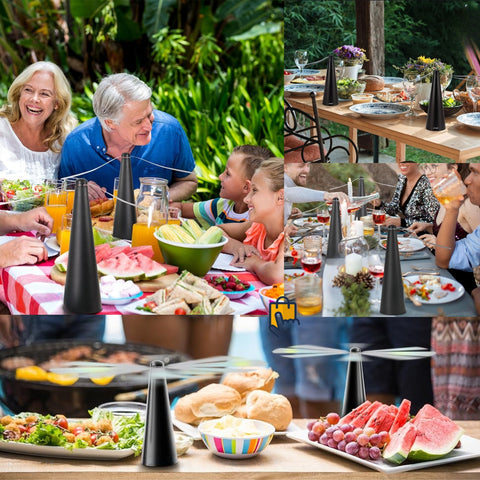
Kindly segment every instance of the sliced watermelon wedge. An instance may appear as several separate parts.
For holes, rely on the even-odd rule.
[[[135,255],[137,254],[141,254],[151,259],[152,259],[154,254],[153,247],[150,245],[144,245],[146,246],[142,246],[130,247],[130,251],[126,254],[129,256]]]
[[[96,260],[97,264],[101,262],[103,260],[110,257],[112,253],[112,249],[110,245],[108,243],[104,243],[96,246],[95,249]]]
[[[381,431],[389,432],[390,429],[396,417],[397,412],[397,408],[393,405],[387,405],[383,404],[372,414],[364,427],[370,427],[374,429],[376,433],[383,432]]]
[[[128,257],[135,261],[138,266],[143,272],[143,276],[147,279],[152,279],[158,277],[167,273],[167,269],[157,262],[146,256],[140,253],[129,255]]]
[[[417,428],[412,422],[408,422],[398,429],[391,437],[383,452],[383,458],[388,461],[397,465],[403,463],[408,457],[417,435]]]
[[[340,425],[345,424],[349,424],[363,412],[373,403],[367,399],[366,401],[354,409],[346,415],[340,419],[339,424]]]
[[[383,405],[380,401],[374,401],[368,408],[361,413],[354,419],[349,423],[355,427],[364,428],[367,423],[372,415]]]
[[[97,265],[98,273],[102,275],[111,275],[118,279],[131,280],[135,281],[140,279],[144,276],[144,272],[142,268],[140,268],[135,260],[128,257],[125,253],[121,252],[104,260]]]
[[[392,435],[409,420],[410,409],[411,405],[411,401],[407,400],[408,399],[403,399],[398,408],[398,412],[392,425],[389,432],[390,436]]]

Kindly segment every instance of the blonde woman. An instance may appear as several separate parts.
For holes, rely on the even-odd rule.
[[[71,111],[71,88],[64,74],[58,66],[48,61],[40,61],[29,66],[15,78],[8,92],[7,101],[0,110],[0,177],[10,179],[27,179],[37,183],[47,179],[56,179],[60,162],[60,152],[66,136],[76,126],[76,120]]]

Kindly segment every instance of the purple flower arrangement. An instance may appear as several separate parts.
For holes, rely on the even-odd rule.
[[[361,63],[368,60],[366,56],[366,51],[358,47],[351,45],[343,45],[343,46],[336,48],[333,52],[334,55],[343,60],[345,65],[353,65]]]

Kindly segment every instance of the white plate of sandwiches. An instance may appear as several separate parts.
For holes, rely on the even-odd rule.
[[[174,404],[171,411],[173,424],[182,431],[196,439],[201,438],[197,427],[203,420],[231,415],[264,421],[273,425],[276,430],[274,435],[283,435],[300,430],[298,426],[292,423],[292,411],[290,403],[287,398],[282,395],[270,393],[279,374],[271,369],[262,367],[249,371],[235,371],[227,373],[223,378],[222,383],[212,383],[197,391],[179,398]]]
[[[124,311],[137,314],[183,315],[190,314],[229,314],[233,311],[228,298],[210,285],[202,278],[198,277],[185,270],[171,285],[165,288],[161,288],[151,295],[125,306]]]

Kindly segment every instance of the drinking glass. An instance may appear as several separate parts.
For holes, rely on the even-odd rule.
[[[310,235],[303,238],[303,253],[301,259],[301,264],[304,271],[308,274],[314,275],[320,270],[321,266],[322,258],[322,237],[318,235]]]
[[[117,198],[118,192],[119,181],[119,177],[116,177],[114,180],[113,196],[114,204],[116,205]]]
[[[446,73],[442,75],[441,75],[440,79],[442,94],[442,98],[444,95],[444,93],[450,84],[453,77],[453,71],[450,71]]]
[[[317,220],[322,224],[322,240],[325,236],[325,226],[330,220],[330,214],[328,208],[325,206],[321,207],[319,207],[316,212],[317,216]]]
[[[322,279],[315,275],[305,275],[294,280],[295,298],[298,312],[302,315],[313,315],[321,312],[323,302]]]
[[[445,205],[458,198],[466,194],[466,188],[460,176],[456,170],[451,170],[449,174],[444,176],[440,179],[432,184],[432,189],[435,196],[441,204]]]
[[[61,228],[61,222],[62,216],[67,213],[67,192],[63,188],[62,183],[50,183],[46,196],[45,207],[49,215],[53,218],[53,222],[52,233],[56,234],[58,229]]]
[[[382,209],[376,209],[372,211],[372,219],[375,225],[377,225],[378,241],[380,245],[381,235],[380,226],[385,222],[386,214],[384,210]]]
[[[300,75],[302,74],[304,66],[308,63],[308,52],[305,50],[296,50],[294,54],[294,59],[296,64],[300,71]]]
[[[368,255],[368,268],[370,273],[375,279],[375,286],[372,297],[371,302],[373,306],[375,311],[379,311],[381,301],[380,296],[380,280],[384,275],[384,263],[381,258],[379,254],[373,252]]]
[[[71,233],[72,213],[67,213],[62,216],[61,227],[57,232],[57,242],[60,247],[60,254],[62,254],[69,250],[69,246]]]
[[[420,81],[420,76],[417,74],[405,74],[403,80],[403,87],[405,92],[409,98],[410,102],[410,108],[406,115],[407,116],[411,116],[413,117],[418,115],[413,108],[414,103],[417,92],[417,86]]]
[[[466,84],[466,89],[473,103],[473,111],[476,112],[477,110],[477,103],[480,98],[480,76],[471,75],[467,77]]]

